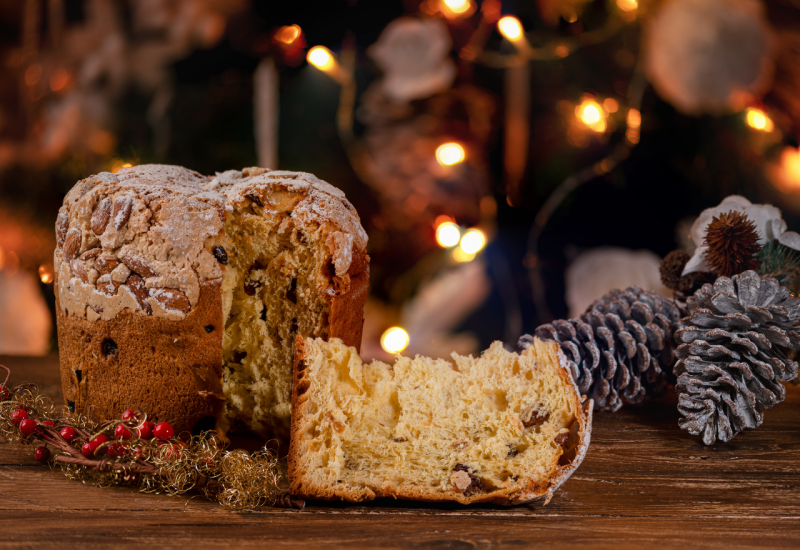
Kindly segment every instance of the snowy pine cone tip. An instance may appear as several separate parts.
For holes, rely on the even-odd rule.
[[[768,409],[785,398],[785,390],[780,382],[794,380],[798,374],[798,363],[786,352],[800,350],[800,336],[797,325],[800,318],[800,299],[792,297],[787,289],[771,278],[761,279],[755,271],[747,271],[729,278],[720,276],[713,285],[706,284],[688,300],[689,316],[681,320],[674,337],[678,345],[675,372],[678,377],[676,388],[679,397],[680,427],[695,435],[702,435],[704,444],[711,445],[717,440],[726,442],[746,428],[757,428],[763,421],[763,409]]]
[[[677,326],[679,312],[673,301],[663,298],[657,292],[643,290],[634,286],[623,291],[614,290],[594,302],[580,318],[555,321],[537,328],[534,335],[543,340],[555,340],[560,344],[573,378],[582,394],[591,397],[599,410],[616,411],[621,407],[623,398],[629,403],[639,403],[647,397],[661,394],[668,384],[667,375],[674,361],[672,336]],[[519,339],[519,347],[526,348],[534,341],[532,336],[526,335]]]

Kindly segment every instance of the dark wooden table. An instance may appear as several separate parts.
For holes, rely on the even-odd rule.
[[[800,388],[788,387],[788,400],[767,413],[763,426],[740,435],[730,444],[708,447],[678,429],[675,395],[613,414],[596,414],[592,443],[584,463],[546,507],[540,504],[510,508],[437,506],[389,500],[360,506],[311,502],[304,511],[272,509],[237,514],[199,498],[145,495],[128,488],[99,488],[72,481],[34,461],[31,447],[0,442],[0,547],[208,547],[325,548],[348,547],[402,548],[577,547],[633,548],[652,547],[787,547],[800,545]],[[60,399],[61,391],[56,356],[41,359],[0,357],[0,363],[13,368],[12,382],[37,382],[45,393]]]

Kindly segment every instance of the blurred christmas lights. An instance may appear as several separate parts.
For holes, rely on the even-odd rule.
[[[474,10],[474,6],[472,0],[441,0],[440,4],[440,8],[442,12],[446,17],[451,18],[459,17],[471,14]]]
[[[465,160],[465,152],[462,146],[457,143],[451,142],[450,143],[446,143],[438,147],[436,151],[436,158],[439,163],[444,166],[451,166],[460,163]]]
[[[352,82],[352,75],[345,71],[335,58],[330,50],[323,46],[314,46],[308,51],[307,60],[310,64],[328,75],[341,85],[346,86]]]
[[[287,45],[293,44],[298,39],[302,33],[301,28],[295,24],[294,25],[284,26],[280,27],[274,34],[275,39],[280,42]]]
[[[447,221],[438,225],[436,232],[436,240],[439,245],[444,248],[449,248],[458,244],[461,238],[460,229],[454,222]]]
[[[381,346],[387,353],[398,353],[403,351],[408,345],[410,341],[410,338],[407,332],[403,329],[399,327],[393,327],[386,330],[381,337]]]
[[[602,106],[592,99],[587,98],[579,105],[575,108],[575,112],[579,119],[587,126],[594,131],[600,133],[604,132],[607,126],[606,121],[606,113]]]
[[[40,265],[38,270],[40,279],[43,284],[49,284],[53,282],[54,278],[54,274],[52,265],[46,264]]]
[[[764,111],[754,108],[749,108],[746,110],[745,117],[746,122],[751,128],[766,132],[772,132],[774,129],[774,122],[768,117]]]
[[[617,0],[616,2],[618,7],[623,11],[629,12],[630,11],[635,11],[638,7],[638,0]]]
[[[467,231],[461,239],[460,248],[465,254],[474,255],[484,248],[486,241],[485,235],[479,229],[473,228]]]
[[[627,117],[627,122],[626,139],[631,144],[635,144],[639,142],[641,121],[641,114],[639,110],[635,109],[629,109]]]
[[[110,171],[113,173],[117,173],[120,169],[125,168],[133,167],[133,163],[122,159],[116,158],[112,160]]]
[[[315,46],[308,51],[307,58],[308,62],[317,68],[324,71],[332,69],[335,64],[335,61],[330,50],[329,50],[323,46]]]
[[[523,37],[523,28],[519,20],[512,16],[505,16],[498,21],[497,26],[500,33],[508,40],[514,42],[521,40]]]

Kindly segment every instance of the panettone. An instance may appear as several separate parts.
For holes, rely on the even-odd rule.
[[[79,182],[67,195],[58,216],[55,258],[58,337],[64,398],[71,409],[103,419],[114,418],[127,409],[139,409],[160,420],[172,422],[178,431],[215,427],[224,433],[232,427],[263,433],[286,433],[290,411],[292,364],[295,336],[334,337],[359,348],[369,276],[366,236],[356,212],[342,192],[310,174],[253,168],[207,176],[176,166],[144,165],[92,176]]]
[[[393,366],[378,361],[363,365],[356,349],[335,340],[296,337],[289,474],[292,493],[305,498],[358,502],[383,497],[431,501],[454,501],[465,504],[481,502],[518,504],[549,497],[582,462],[590,441],[592,418],[592,400],[583,403],[557,344],[538,340],[520,355],[506,351],[497,341],[479,358],[453,354],[453,362],[422,357],[398,357]]]

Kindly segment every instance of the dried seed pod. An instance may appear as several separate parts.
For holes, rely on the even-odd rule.
[[[94,211],[91,218],[91,226],[92,230],[96,235],[100,235],[104,233],[111,217],[112,203],[111,198],[105,198],[99,202]]]
[[[755,258],[756,254],[761,251],[762,247],[759,243],[759,238],[754,223],[743,213],[733,210],[713,218],[707,229],[705,240],[707,246],[706,259],[713,269],[718,275],[728,277],[744,271],[757,269],[760,264]]]

